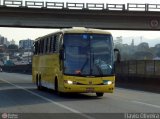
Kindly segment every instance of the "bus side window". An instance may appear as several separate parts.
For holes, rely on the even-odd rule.
[[[42,50],[42,40],[39,40],[39,54],[41,54]]]
[[[40,54],[40,53],[41,47],[40,49],[41,45],[40,47],[40,41],[38,41],[38,54]]]
[[[55,40],[55,51],[58,52],[59,52],[59,49],[61,45],[62,41],[62,34],[57,34]]]
[[[48,41],[47,50],[48,48],[47,53],[50,53],[50,38],[48,38]]]
[[[42,39],[41,46],[41,54],[45,53],[44,52],[44,47],[45,49],[44,44],[44,39]]]
[[[43,54],[45,54],[46,48],[46,41],[47,40],[43,39]]]
[[[58,36],[55,36],[54,39],[54,52],[58,52]]]
[[[37,54],[38,52],[37,53],[38,49],[38,42],[36,42],[38,41],[34,42],[34,54]]]
[[[36,54],[36,42],[34,42],[34,54]]]
[[[46,38],[45,41],[45,54],[48,53],[48,38]]]
[[[53,41],[52,37],[50,37],[50,41],[49,52],[52,53],[53,49]]]
[[[63,35],[61,33],[59,36],[59,49],[60,51],[63,46]]]

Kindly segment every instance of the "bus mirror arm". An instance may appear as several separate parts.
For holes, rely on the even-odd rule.
[[[119,49],[116,49],[115,47],[114,52],[116,55],[116,62],[119,63],[120,63],[121,59],[121,55]],[[117,52],[117,53],[116,54],[116,52]]]

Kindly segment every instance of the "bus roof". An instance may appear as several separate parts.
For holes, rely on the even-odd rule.
[[[74,28],[62,29],[62,32],[67,33],[90,33],[103,34],[111,34],[111,33],[104,30],[96,29],[91,28],[77,27],[72,27]]]
[[[59,33],[65,33],[63,34],[68,33],[89,33],[102,34],[112,34],[110,32],[103,30],[90,28],[80,27],[72,27],[74,28],[70,28],[62,29],[56,32],[48,34],[44,36],[40,37],[39,37],[35,40],[41,40],[39,39],[45,38],[54,34]]]

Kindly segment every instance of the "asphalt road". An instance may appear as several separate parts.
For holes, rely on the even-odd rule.
[[[107,115],[112,116],[116,114],[124,118],[124,113],[160,113],[160,94],[129,89],[117,88],[113,94],[106,94],[102,97],[96,97],[96,94],[68,94],[61,97],[57,95],[51,90],[45,90],[41,91],[37,90],[35,85],[32,82],[31,75],[20,74],[12,73],[8,73],[2,72],[0,75],[0,113],[14,114],[18,114],[18,118],[31,119],[36,119],[42,118],[47,119],[46,116],[50,116],[47,118],[62,118],[66,119],[67,117],[70,119],[84,119],[82,118],[91,119],[106,118]],[[17,116],[15,115],[9,115],[12,116]],[[0,119],[2,118],[0,115]]]

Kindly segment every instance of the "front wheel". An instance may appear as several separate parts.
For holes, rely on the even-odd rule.
[[[59,91],[58,85],[58,81],[59,80],[55,79],[55,93],[59,95],[59,96],[63,96],[63,93]]]
[[[58,93],[58,82],[56,78],[55,81],[55,93]]]
[[[102,97],[104,93],[96,93],[97,97]]]

